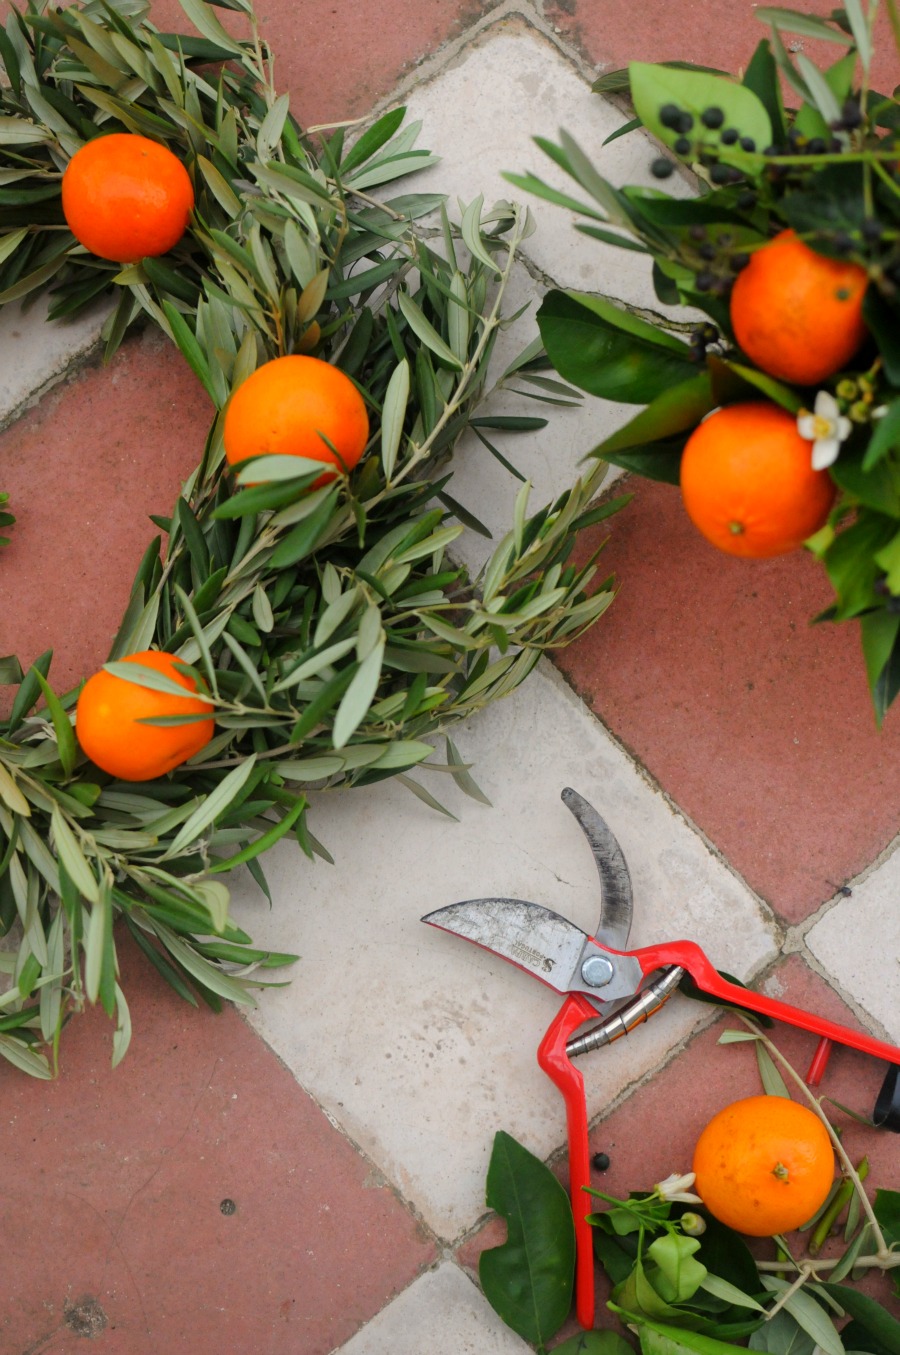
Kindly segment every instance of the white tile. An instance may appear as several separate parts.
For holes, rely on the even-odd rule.
[[[502,178],[504,172],[531,173],[581,201],[592,201],[533,141],[536,135],[557,143],[560,129],[568,131],[605,179],[619,185],[661,186],[649,173],[650,162],[661,152],[641,129],[603,146],[604,140],[628,120],[616,107],[596,94],[549,41],[528,27],[507,22],[483,35],[454,65],[414,91],[408,101],[409,117],[424,122],[419,144],[440,154],[440,163],[409,181],[417,190],[448,192],[468,203],[483,193],[486,205],[503,198],[527,202],[534,212],[538,231],[526,242],[526,254],[559,286],[592,292],[658,311],[663,309],[653,293],[650,258],[590,239],[574,229],[575,214],[525,194]],[[690,186],[676,174],[665,181],[667,194],[689,196]]]
[[[352,1339],[332,1355],[512,1355],[524,1355],[531,1349],[497,1317],[477,1288],[454,1264],[448,1262],[422,1276],[385,1308]]]
[[[295,846],[282,844],[266,860],[275,903],[271,913],[250,881],[236,887],[235,915],[259,943],[301,954],[289,987],[264,991],[252,1021],[315,1097],[444,1238],[454,1239],[483,1213],[485,1174],[494,1133],[502,1127],[543,1158],[566,1140],[562,1102],[534,1063],[537,1046],[559,1003],[553,991],[469,943],[420,925],[420,915],[457,900],[495,894],[530,899],[553,908],[589,931],[598,925],[599,891],[593,860],[576,823],[558,797],[570,784],[603,812],[622,844],[633,875],[636,910],[632,944],[688,937],[701,942],[717,965],[744,977],[774,954],[773,932],[758,904],[643,778],[551,668],[537,670],[516,694],[491,706],[453,735],[495,808],[489,809],[459,795],[448,776],[418,770],[415,775],[461,816],[457,825],[434,813],[395,782],[318,796],[310,826],[335,855],[337,865],[310,868]],[[582,1060],[590,1114],[597,1115],[634,1080],[651,1071],[709,1010],[677,997],[654,1020],[608,1050]]]
[[[854,999],[881,1024],[891,1039],[900,1042],[900,878],[900,851],[895,851],[884,863],[853,889],[852,895],[838,902],[807,934],[806,941],[813,955]]]
[[[32,396],[64,373],[71,363],[88,353],[99,339],[100,330],[109,308],[107,303],[96,304],[76,320],[48,322],[46,318],[49,297],[37,298],[26,311],[16,304],[0,308],[0,352],[5,357],[0,369],[0,423],[21,407]]]

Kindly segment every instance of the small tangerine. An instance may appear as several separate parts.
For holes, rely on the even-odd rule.
[[[734,1102],[717,1113],[704,1128],[696,1144],[693,1162],[696,1190],[708,1211],[723,1224],[747,1236],[762,1237],[793,1231],[809,1220],[825,1202],[833,1183],[835,1162],[831,1140],[822,1120],[810,1109],[783,1096],[759,1095]]]
[[[81,748],[98,767],[122,781],[147,781],[162,776],[202,750],[213,736],[215,724],[210,703],[200,698],[197,682],[177,666],[182,662],[167,652],[147,650],[128,655],[122,662],[138,664],[155,670],[185,689],[185,697],[181,698],[126,680],[102,669],[87,680],[79,696],[76,708],[76,734]],[[191,715],[203,717],[186,724],[161,726],[139,723],[146,718]]]
[[[369,421],[364,399],[351,379],[338,368],[320,358],[296,353],[266,361],[235,390],[226,409],[223,434],[227,462],[233,466],[251,457],[267,454],[288,455],[332,464],[349,472],[363,456],[369,435]],[[321,484],[336,478],[336,472],[325,472],[315,483]]]
[[[93,138],[73,155],[62,178],[62,205],[67,224],[77,240],[96,256],[121,263],[132,263],[168,252],[184,236],[194,204],[193,184],[182,162],[165,146],[139,134],[113,133]]]
[[[731,323],[737,343],[754,364],[772,376],[804,386],[814,385],[847,366],[868,334],[862,308],[868,281],[867,271],[857,263],[822,256],[801,241],[792,230],[785,230],[751,254],[749,262],[734,282],[730,302]]]
[[[837,490],[827,471],[812,468],[812,444],[800,435],[795,417],[772,402],[758,401],[726,406],[707,416],[689,437],[682,454],[680,480],[683,503],[690,519],[708,541],[730,555],[757,558],[771,557],[799,548],[807,538],[825,524]]]

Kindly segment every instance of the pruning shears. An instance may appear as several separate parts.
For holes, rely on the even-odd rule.
[[[583,1328],[591,1329],[594,1319],[594,1268],[591,1230],[584,1207],[584,1190],[590,1183],[587,1111],[583,1076],[571,1060],[623,1037],[659,1010],[688,976],[698,990],[716,1001],[799,1027],[820,1037],[806,1079],[816,1085],[824,1072],[833,1041],[887,1061],[890,1066],[875,1108],[875,1124],[900,1132],[900,1048],[744,987],[721,975],[697,943],[681,940],[627,950],[634,909],[630,874],[619,843],[599,813],[573,789],[565,788],[561,798],[577,820],[592,849],[601,882],[601,913],[596,935],[590,936],[560,915],[536,903],[510,898],[482,898],[455,903],[427,914],[422,921],[473,942],[507,960],[566,997],[538,1048],[538,1063],[564,1097],[567,1119],[570,1187],[576,1234],[576,1313]],[[584,1033],[575,1035],[580,1026],[611,1010],[611,1014]]]

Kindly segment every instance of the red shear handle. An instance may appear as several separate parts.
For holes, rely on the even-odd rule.
[[[568,997],[541,1042],[537,1056],[539,1065],[559,1090],[565,1101],[567,1119],[570,1189],[575,1228],[576,1250],[575,1296],[577,1317],[583,1329],[590,1330],[594,1324],[595,1310],[592,1229],[585,1219],[589,1209],[584,1189],[590,1184],[587,1114],[583,1076],[566,1054],[566,1044],[573,1031],[587,1020],[596,1018],[597,1010],[585,997],[575,994]]]
[[[729,982],[721,976],[698,945],[688,940],[637,949],[630,953],[638,960],[645,975],[665,966],[678,965],[685,969],[704,992],[744,1008],[809,1031],[817,1035],[895,1064],[900,1064],[900,1048],[806,1011]]]

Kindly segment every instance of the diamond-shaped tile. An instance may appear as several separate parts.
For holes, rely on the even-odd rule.
[[[316,796],[310,826],[335,855],[337,865],[309,867],[295,846],[281,845],[265,862],[275,904],[270,913],[253,885],[238,887],[237,914],[255,940],[301,954],[288,988],[263,992],[252,1020],[314,1095],[412,1201],[440,1236],[454,1238],[482,1211],[484,1168],[496,1128],[519,1132],[547,1156],[564,1136],[561,1102],[534,1062],[537,1046],[559,1003],[553,993],[514,968],[457,938],[423,927],[417,919],[438,906],[477,896],[506,895],[544,903],[592,932],[598,922],[599,890],[592,857],[574,820],[558,799],[569,783],[603,812],[621,842],[632,872],[635,896],[634,945],[686,936],[703,943],[718,966],[745,976],[774,955],[774,932],[763,910],[643,778],[552,671],[534,673],[516,694],[495,704],[457,732],[460,749],[496,807],[487,810],[455,794],[450,778],[418,768],[414,776],[461,815],[455,825],[420,804],[397,783]],[[674,1001],[632,1041],[615,1045],[603,1058],[584,1068],[592,1114],[657,1064],[706,1011]]]

